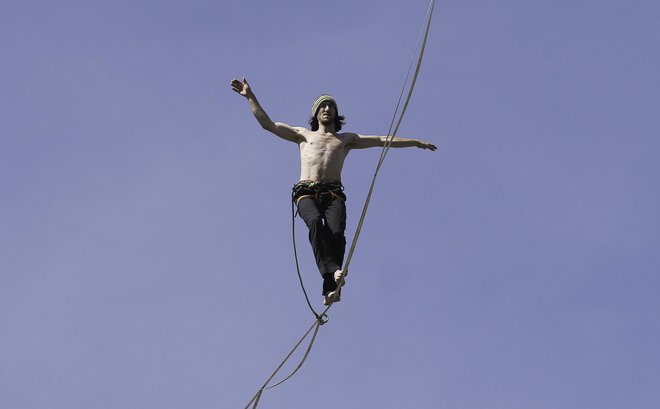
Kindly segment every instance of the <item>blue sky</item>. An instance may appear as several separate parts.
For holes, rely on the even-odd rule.
[[[335,95],[349,131],[386,134],[427,7],[426,1],[260,1],[178,1],[5,1],[0,18],[0,192],[2,199],[0,253],[0,408],[14,409],[242,408],[312,322],[295,277],[291,243],[290,188],[299,175],[297,147],[260,130],[244,100],[230,90],[229,80],[246,76],[272,119],[304,126],[313,100],[323,91]],[[438,1],[420,77],[399,135],[429,140],[439,151],[391,150],[380,175],[341,303],[333,307],[307,363],[291,381],[264,394],[259,408],[325,408],[572,409],[657,408],[660,404],[660,296],[660,189],[660,135],[660,4],[652,1]],[[351,152],[344,170],[351,238],[379,154],[377,150]],[[298,219],[300,263],[314,302],[321,308],[320,281]]]

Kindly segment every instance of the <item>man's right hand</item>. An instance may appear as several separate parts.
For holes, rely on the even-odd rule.
[[[241,80],[235,79],[231,81],[232,90],[247,98],[250,93],[251,92],[250,87],[244,76],[241,82]]]

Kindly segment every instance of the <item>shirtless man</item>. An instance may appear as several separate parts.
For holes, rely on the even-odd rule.
[[[340,288],[344,283],[345,274],[342,269],[346,241],[344,233],[346,225],[346,216],[345,197],[341,180],[341,173],[346,156],[353,149],[360,149],[385,146],[387,136],[367,136],[354,133],[339,133],[344,122],[344,117],[339,115],[336,102],[330,95],[320,95],[313,105],[310,121],[311,130],[272,121],[261,106],[245,78],[241,80],[234,79],[230,82],[234,91],[247,98],[248,104],[255,118],[264,129],[285,140],[296,143],[299,147],[301,162],[301,173],[299,181],[293,188],[293,197],[301,217],[305,222],[309,230],[309,238],[319,270],[323,278],[323,288],[324,304],[329,305],[340,300]],[[415,139],[393,138],[390,146],[394,148],[415,147],[436,151],[435,145]]]

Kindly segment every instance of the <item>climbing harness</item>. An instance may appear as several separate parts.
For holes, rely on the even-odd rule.
[[[405,114],[414,89],[421,66],[431,23],[435,0],[430,0],[429,6],[420,37],[415,52],[419,50],[416,67],[404,102],[400,112],[399,108],[407,87],[410,74],[415,60],[413,56],[388,131],[386,141],[381,152],[362,211],[342,272],[341,281],[347,274],[366,215],[374,188],[377,176]],[[299,269],[295,244],[295,227],[294,229],[294,252],[298,274],[308,305],[316,317],[314,323],[301,338],[267,380],[248,403],[244,409],[256,409],[264,390],[274,388],[291,378],[302,366],[308,357],[317,335],[319,328],[328,321],[327,313],[334,303],[334,298],[320,314],[313,309],[305,291]],[[268,386],[272,380],[313,330],[313,334],[301,361],[293,371],[293,372],[274,385]],[[293,197],[295,197],[295,186],[292,195],[292,215],[295,220]]]
[[[313,198],[318,202],[326,202],[331,199],[334,198],[345,201],[346,197],[343,193],[344,188],[340,181],[323,182],[309,181],[304,180],[296,183],[292,189],[292,200],[297,205],[299,201],[305,198]]]

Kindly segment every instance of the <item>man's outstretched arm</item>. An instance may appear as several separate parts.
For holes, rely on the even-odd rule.
[[[387,140],[387,136],[369,136],[354,134],[354,141],[349,145],[354,149],[362,149],[374,147],[380,147],[385,146]],[[438,148],[430,143],[415,139],[394,137],[392,140],[390,146],[394,148],[398,148],[415,147],[423,149],[427,149],[434,151]]]
[[[296,129],[286,124],[278,122],[273,122],[261,106],[245,78],[241,80],[235,79],[230,82],[233,90],[248,100],[248,104],[252,113],[262,127],[266,130],[286,140],[297,143],[301,141],[302,137],[296,130]]]

